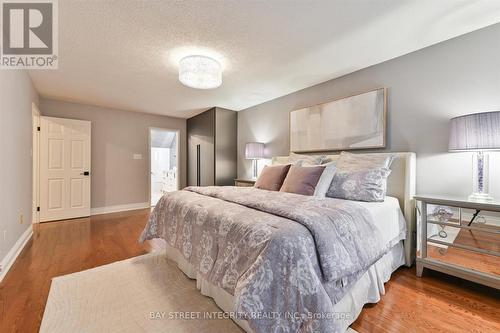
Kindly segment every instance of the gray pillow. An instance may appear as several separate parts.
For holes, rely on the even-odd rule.
[[[326,194],[327,197],[337,198],[349,200],[372,202],[379,202],[384,201],[387,189],[387,179],[392,170],[385,168],[372,168],[368,169],[351,171],[337,171],[334,176],[331,184]]]

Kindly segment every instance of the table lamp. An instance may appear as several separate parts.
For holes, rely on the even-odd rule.
[[[473,193],[469,196],[469,200],[480,201],[486,201],[493,200],[489,193],[489,156],[487,152],[493,150],[500,150],[500,111],[488,112],[471,114],[450,119],[449,151],[473,151]]]
[[[252,163],[253,169],[253,179],[257,179],[257,160],[260,159],[264,158],[264,150],[265,146],[264,143],[256,142],[250,142],[246,144],[245,155],[246,159],[251,159],[253,164]]]

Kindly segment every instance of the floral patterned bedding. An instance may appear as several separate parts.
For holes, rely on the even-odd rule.
[[[309,197],[300,195],[239,187],[189,187],[183,190],[167,194],[158,202],[141,236],[140,241],[156,238],[161,238],[180,251],[186,260],[191,263],[208,282],[223,289],[235,297],[237,316],[246,319],[254,332],[336,332],[340,330],[340,314],[332,313],[333,306],[369,267],[390,250],[394,244],[383,244],[379,232],[372,223],[370,214],[365,208],[350,201],[328,198]]]

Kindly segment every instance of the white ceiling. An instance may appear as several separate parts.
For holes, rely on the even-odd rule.
[[[250,1],[201,1],[59,0],[59,70],[29,71],[39,93],[45,97],[128,110],[168,115],[186,118],[212,106],[241,110],[284,95],[498,22],[500,21],[500,1],[480,0],[398,0]],[[224,66],[223,83],[218,89],[204,91],[187,88],[178,82],[177,61],[187,54],[204,54],[218,59]]]

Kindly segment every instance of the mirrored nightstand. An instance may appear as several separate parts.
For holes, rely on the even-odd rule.
[[[500,202],[477,202],[464,199],[440,196],[422,196],[414,197],[418,202],[418,208],[420,212],[420,218],[417,233],[417,275],[421,276],[424,268],[435,270],[495,288],[500,289]]]

